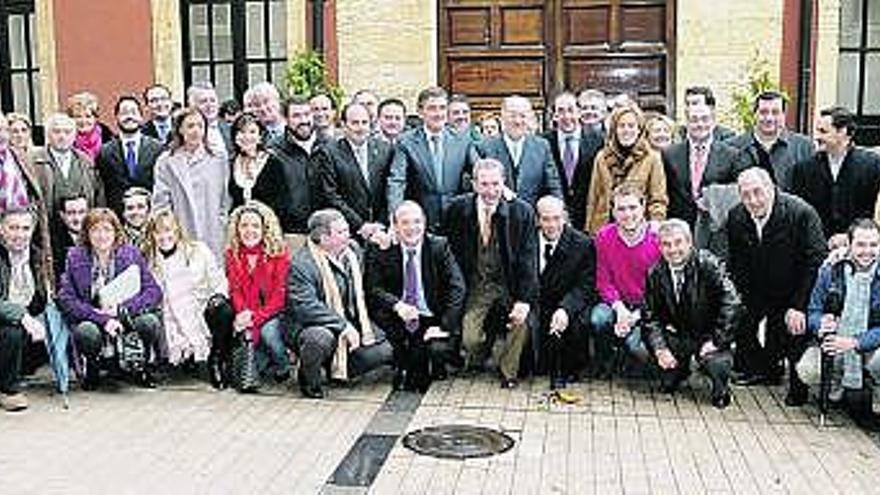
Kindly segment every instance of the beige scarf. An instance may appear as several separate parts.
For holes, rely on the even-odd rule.
[[[360,344],[366,346],[373,345],[376,341],[368,315],[365,296],[363,291],[362,276],[357,255],[350,249],[346,249],[342,255],[343,261],[347,261],[350,268],[359,318],[360,336]],[[309,239],[308,247],[320,274],[324,293],[324,303],[345,320],[345,312],[342,298],[326,253]],[[350,342],[345,338],[339,338],[331,366],[331,376],[335,379],[347,380],[348,355]]]

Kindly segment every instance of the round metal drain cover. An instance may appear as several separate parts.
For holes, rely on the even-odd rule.
[[[513,447],[514,441],[511,437],[499,431],[487,428],[467,425],[443,425],[424,428],[408,433],[403,439],[403,445],[419,454],[441,458],[458,459],[485,457],[502,453]]]

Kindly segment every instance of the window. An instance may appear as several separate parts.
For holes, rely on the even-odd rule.
[[[878,134],[880,130],[880,0],[841,0],[837,102],[857,114],[860,125],[855,140],[861,144],[877,145],[880,141]]]
[[[37,123],[41,122],[41,110],[38,80],[39,75],[38,58],[36,48],[34,0],[0,0],[0,107],[4,113],[17,112],[28,115],[32,122]]]
[[[286,65],[286,0],[182,0],[180,4],[183,30],[183,50],[185,82],[187,86],[197,82],[212,82],[216,88],[221,101],[232,98],[239,100],[248,86],[255,82],[266,81],[278,83],[283,81]]]

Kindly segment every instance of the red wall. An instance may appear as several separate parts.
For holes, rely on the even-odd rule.
[[[98,96],[101,107],[102,120],[109,124],[113,122],[112,113],[116,98],[123,93],[141,93],[144,87],[153,81],[152,32],[150,2],[142,0],[53,0],[56,59],[58,78],[59,110],[63,110],[69,95],[82,90],[89,90]]]

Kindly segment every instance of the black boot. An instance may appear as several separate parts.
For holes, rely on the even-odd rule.
[[[218,357],[215,353],[209,355],[207,363],[207,377],[210,384],[216,389],[221,390],[226,388],[227,384],[227,380],[224,361]]]
[[[81,385],[82,389],[86,391],[92,391],[97,389],[99,382],[100,370],[97,356],[92,357],[84,357],[85,371]]]

